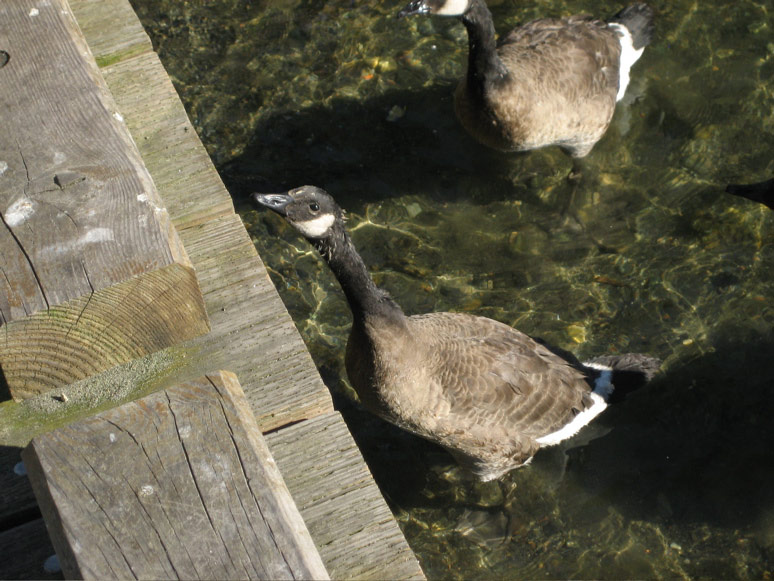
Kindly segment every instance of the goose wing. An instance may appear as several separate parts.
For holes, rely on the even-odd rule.
[[[412,318],[425,337],[431,389],[439,393],[445,405],[439,407],[438,422],[472,430],[480,426],[491,432],[517,433],[532,439],[558,430],[589,405],[590,387],[583,374],[571,366],[566,361],[526,335],[504,324],[486,318],[454,313],[436,313]]]
[[[561,88],[562,92],[575,98],[586,98],[606,94],[614,105],[619,82],[619,65],[621,49],[617,34],[602,21],[583,16],[574,16],[566,19],[541,19],[530,22],[512,31],[502,39],[498,51],[502,60],[516,78],[528,78],[540,82],[546,82]]]

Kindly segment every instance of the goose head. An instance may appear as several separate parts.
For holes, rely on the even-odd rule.
[[[257,203],[270,209],[279,214],[306,238],[313,243],[330,238],[343,225],[343,211],[329,194],[322,189],[314,186],[304,186],[290,190],[286,193],[271,193],[267,194],[255,193],[250,196]]]
[[[460,16],[466,13],[474,0],[411,0],[411,2],[402,9],[398,14],[398,19],[413,14],[433,14],[451,16]]]

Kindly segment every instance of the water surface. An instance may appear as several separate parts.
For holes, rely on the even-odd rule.
[[[586,159],[584,181],[568,208],[566,181],[571,161],[554,148],[520,155],[492,152],[471,141],[454,120],[451,96],[465,63],[466,34],[456,19],[417,17],[395,21],[401,2],[318,0],[212,1],[132,0],[210,153],[229,188],[265,263],[410,543],[429,578],[771,578],[774,556],[774,366],[773,211],[722,192],[726,182],[764,180],[774,173],[774,10],[764,1],[652,2],[658,13],[656,39],[633,69],[633,80],[609,130]],[[501,485],[472,483],[443,451],[361,412],[346,379],[342,357],[351,318],[337,283],[312,248],[277,216],[252,209],[245,199],[251,191],[277,191],[309,183],[327,188],[347,210],[352,237],[377,279],[410,314],[438,310],[466,311],[498,319],[584,357],[640,350],[663,358],[664,371],[654,383],[613,408],[561,449],[541,452],[530,467],[510,473]],[[530,18],[585,12],[611,15],[623,5],[576,0],[532,2],[505,0],[490,4],[500,33]]]

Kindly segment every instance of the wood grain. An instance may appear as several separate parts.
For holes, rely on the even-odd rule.
[[[346,425],[337,411],[286,428],[266,436],[267,442],[316,544],[328,570],[333,578],[352,579],[425,579],[424,574],[373,479]]]
[[[277,579],[328,578],[325,568],[262,437],[234,374],[219,371],[35,438],[22,454],[66,577],[86,578],[222,579],[243,578]]]
[[[192,333],[201,335],[209,330],[202,297],[192,268],[172,265],[106,288],[62,305],[53,305],[47,310],[7,324],[0,341],[0,367],[14,399],[24,399],[86,378],[116,365],[189,339]]]
[[[233,203],[197,134],[169,78],[156,53],[150,52],[102,69],[105,79],[133,135],[145,163],[153,178],[174,223],[178,230],[200,224],[211,219],[234,213]]]
[[[69,0],[69,4],[83,33],[88,39],[88,45],[98,65],[103,67],[139,54],[152,51],[152,44],[139,19],[127,0],[119,2],[103,0]]]
[[[14,89],[0,92],[0,257],[0,322],[5,340],[0,343],[0,367],[14,399],[57,387],[84,377],[78,368],[85,363],[99,371],[117,363],[114,356],[143,354],[145,344],[168,344],[205,333],[208,328],[201,298],[190,301],[199,294],[191,264],[139,154],[84,39],[64,0],[41,3],[30,0],[6,0],[0,4],[0,43],[11,58],[0,70],[0,84]],[[166,268],[171,271],[157,280],[175,279],[175,284],[159,290],[177,295],[180,312],[169,317],[180,327],[165,337],[169,324],[154,326],[153,321],[167,316],[143,298],[122,303],[125,307],[140,306],[142,310],[129,316],[149,319],[144,328],[153,338],[121,333],[121,327],[114,324],[116,340],[129,347],[112,352],[106,361],[94,357],[109,350],[97,345],[84,354],[78,349],[86,343],[68,342],[75,332],[87,337],[101,335],[85,327],[91,319],[82,317],[85,300],[96,319],[115,319],[111,313],[97,314],[100,305],[111,305],[111,299],[93,300],[106,289]],[[26,343],[30,350],[26,370],[21,371],[16,345]],[[41,363],[53,359],[57,366],[46,374],[35,374]],[[74,366],[60,365],[58,352],[71,352]]]

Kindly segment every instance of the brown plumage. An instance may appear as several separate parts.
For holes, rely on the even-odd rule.
[[[313,244],[328,263],[342,287],[354,316],[346,354],[346,372],[363,405],[384,419],[446,448],[462,465],[483,480],[493,479],[527,462],[542,445],[550,445],[574,433],[605,407],[605,399],[613,389],[604,371],[558,355],[526,335],[502,323],[487,318],[459,313],[434,313],[407,317],[386,292],[376,287],[344,227],[342,211],[325,191],[308,185],[283,194],[253,194],[255,200],[282,215]],[[658,367],[656,359],[630,354],[627,364],[648,379]],[[585,420],[558,439],[551,437],[578,418]],[[615,368],[615,357],[608,362],[609,368]],[[592,412],[587,420],[582,413]]]
[[[470,134],[482,143],[495,149],[523,151],[556,144],[576,159],[585,156],[606,131],[615,109],[616,101],[622,97],[628,82],[629,69],[650,39],[652,31],[652,11],[644,4],[631,5],[607,23],[587,16],[534,20],[510,32],[497,45],[491,14],[483,0],[413,0],[398,16],[419,13],[457,15],[468,29],[469,51],[467,72],[455,91],[455,109],[460,122]]]

